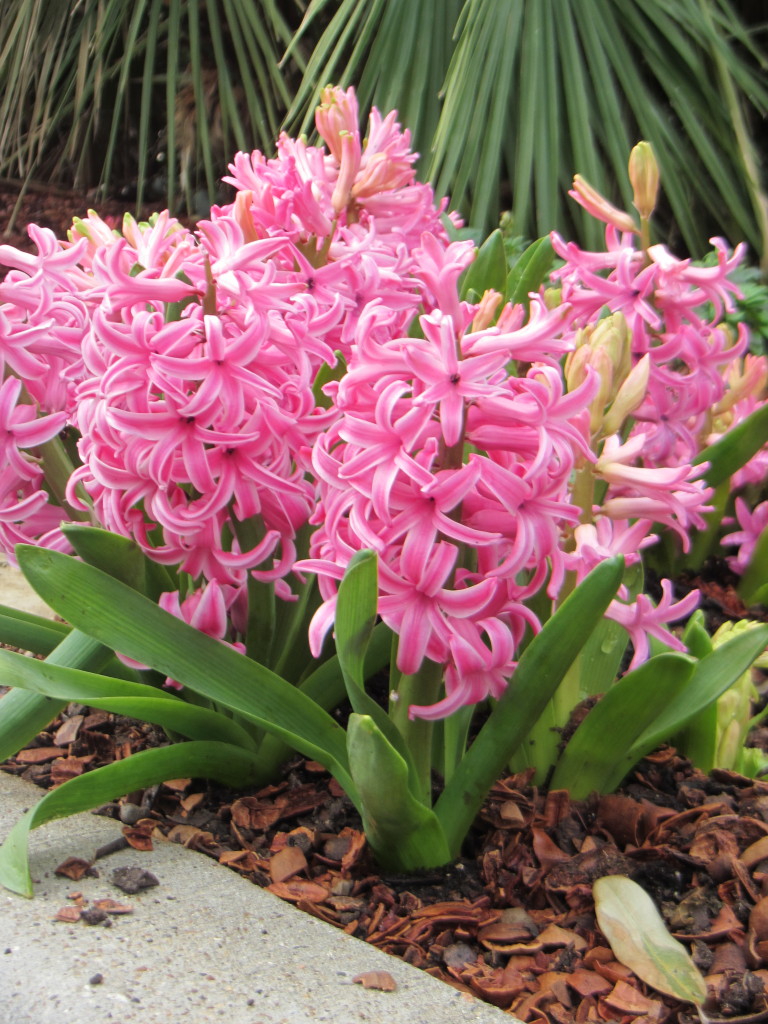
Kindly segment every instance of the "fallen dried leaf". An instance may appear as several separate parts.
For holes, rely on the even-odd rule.
[[[76,857],[69,857],[54,870],[54,875],[66,877],[74,881],[78,881],[83,878],[92,866],[92,862]]]
[[[706,984],[684,947],[670,935],[653,901],[641,887],[625,876],[614,875],[598,879],[594,884],[595,907],[598,925],[610,944],[615,956],[654,989],[685,1001],[700,1005],[706,1000],[707,993]]]
[[[54,920],[66,923],[77,923],[80,919],[83,908],[78,906],[65,906],[57,911],[54,916]]]
[[[383,991],[396,991],[397,985],[392,975],[385,971],[371,971],[360,974],[353,978],[353,983],[357,983],[362,984],[365,989],[375,989]]]

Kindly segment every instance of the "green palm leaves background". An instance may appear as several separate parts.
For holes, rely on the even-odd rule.
[[[593,246],[600,231],[567,199],[566,191],[576,171],[622,206],[630,203],[625,164],[632,145],[642,137],[652,142],[661,165],[666,207],[659,219],[661,240],[699,256],[713,232],[748,241],[765,268],[768,228],[764,161],[768,91],[765,11],[761,0],[308,0],[79,0],[0,0],[0,175],[109,188],[135,180],[138,200],[166,201],[177,210],[194,205],[195,190],[215,198],[217,180],[234,150],[258,147],[270,154],[279,129],[312,131],[312,111],[320,88],[328,82],[357,87],[362,111],[373,102],[383,111],[396,107],[421,153],[420,176],[433,182],[480,235],[497,224],[501,211],[510,210],[513,233],[532,238],[555,227]]]

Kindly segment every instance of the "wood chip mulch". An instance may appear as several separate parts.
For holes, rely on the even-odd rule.
[[[105,806],[100,812],[124,821],[121,845],[140,851],[169,840],[206,854],[297,907],[523,1019],[538,1024],[693,1021],[693,1008],[652,990],[617,961],[596,925],[591,884],[606,874],[628,874],[653,897],[672,933],[688,946],[710,989],[709,1020],[768,1021],[768,784],[722,771],[706,778],[667,748],[641,763],[625,787],[615,795],[574,803],[564,790],[540,794],[520,775],[499,780],[483,809],[464,858],[445,869],[402,877],[379,873],[349,801],[319,764],[298,759],[289,765],[282,780],[257,792],[236,794],[196,779],[178,779]],[[47,787],[161,741],[154,727],[72,704],[59,719],[2,769]],[[92,865],[76,860],[64,866],[75,881]]]

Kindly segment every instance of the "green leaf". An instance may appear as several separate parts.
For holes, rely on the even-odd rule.
[[[731,639],[698,661],[686,687],[668,702],[659,716],[642,734],[635,743],[628,755],[637,761],[661,743],[667,741],[686,725],[692,716],[718,698],[748,669],[768,644],[768,625],[760,625]]]
[[[504,291],[506,301],[514,304],[523,304],[527,311],[530,305],[529,293],[538,291],[550,272],[554,258],[554,252],[549,236],[545,236],[530,244],[509,272]]]
[[[64,623],[0,605],[0,643],[40,655],[48,655],[70,631],[70,627]]]
[[[486,240],[478,250],[475,259],[470,265],[465,274],[460,289],[461,299],[467,299],[472,291],[477,296],[470,301],[478,301],[486,290],[493,289],[503,296],[505,289],[507,273],[504,244],[501,232],[497,228]]]
[[[360,809],[367,839],[381,866],[392,870],[405,871],[445,865],[452,857],[438,818],[433,811],[418,800],[411,792],[408,766],[369,716],[352,714],[349,721],[347,742],[351,773],[360,794]]]
[[[62,710],[66,702],[31,693],[16,690],[12,690],[2,698],[2,715],[0,719],[0,762],[16,753],[32,739]],[[48,656],[46,660],[50,664],[100,670],[115,662],[112,650],[81,632],[72,629]]]
[[[568,597],[523,652],[512,679],[439,798],[435,810],[443,826],[452,854],[457,856],[461,844],[488,791],[538,718],[586,641],[599,622],[622,581],[624,563],[622,558],[614,557],[599,564]]]
[[[275,733],[306,756],[321,762],[332,772],[354,802],[357,796],[348,772],[345,737],[342,729],[330,716],[296,688],[261,665],[196,630],[106,574],[67,555],[29,546],[18,546],[17,557],[30,583],[51,607],[78,628],[125,655],[181,682],[197,693],[241,715],[270,732]]]
[[[407,764],[412,787],[417,785],[414,765],[402,737],[394,723],[387,714],[365,691],[365,658],[376,622],[378,601],[378,586],[377,557],[374,551],[362,550],[353,556],[339,585],[334,624],[338,662],[345,682],[347,696],[355,713],[369,717]]]
[[[707,998],[707,986],[684,946],[670,935],[653,901],[643,889],[626,876],[612,875],[595,880],[593,890],[597,921],[617,960],[629,968],[643,981],[654,989],[683,1001],[701,1006]]]
[[[682,641],[690,654],[700,660],[710,654],[713,649],[712,641],[705,627],[704,615],[701,609],[696,609],[688,621],[683,632]]]
[[[749,606],[759,603],[765,603],[765,594],[768,583],[768,527],[762,531],[752,552],[749,563],[740,579],[737,590],[745,605]]]
[[[210,778],[233,787],[242,787],[259,776],[259,763],[252,753],[230,744],[211,741],[192,741],[167,747],[146,750],[70,780],[50,792],[14,826],[0,849],[0,884],[21,895],[31,897],[34,891],[28,865],[28,837],[31,830],[52,820],[90,809],[130,792],[163,782],[168,779],[187,776]]]
[[[251,750],[255,749],[255,742],[245,729],[229,718],[212,710],[189,704],[169,692],[145,684],[129,682],[89,672],[54,665],[0,649],[0,677],[8,685],[69,702],[73,701],[158,725],[192,739],[210,739],[235,744]]]
[[[703,476],[708,486],[716,487],[727,480],[762,448],[768,440],[768,402],[764,404],[693,459],[693,465],[699,465],[705,462],[710,464]]]
[[[178,585],[166,567],[149,559],[135,541],[112,532],[95,527],[76,524],[63,524],[62,531],[78,555],[87,563],[105,572],[156,601],[162,592],[178,590]]]
[[[694,670],[696,662],[685,655],[671,653],[656,656],[615,683],[588,713],[569,741],[557,765],[551,784],[553,789],[567,789],[574,800],[584,799],[594,792],[605,793],[614,790],[637,761],[630,752],[640,736],[657,718],[667,703],[675,698],[687,685]]]

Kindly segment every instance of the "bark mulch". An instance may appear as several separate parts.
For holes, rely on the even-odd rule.
[[[376,867],[349,801],[319,764],[298,759],[288,765],[282,780],[257,792],[232,793],[198,779],[176,779],[105,806],[99,812],[123,820],[123,837],[102,852],[102,857],[126,846],[142,852],[158,842],[174,841],[213,858],[301,909],[525,1020],[539,1024],[692,1021],[694,1009],[650,989],[617,960],[596,925],[591,883],[605,874],[628,874],[654,898],[671,932],[690,949],[710,988],[709,1020],[768,1021],[768,784],[721,771],[706,778],[668,747],[642,762],[619,793],[574,803],[565,791],[537,792],[522,775],[499,779],[484,807],[463,858],[446,869],[403,876],[384,875]],[[2,769],[47,787],[164,740],[154,727],[72,704],[61,717]],[[92,865],[70,857],[61,870],[76,882]]]

